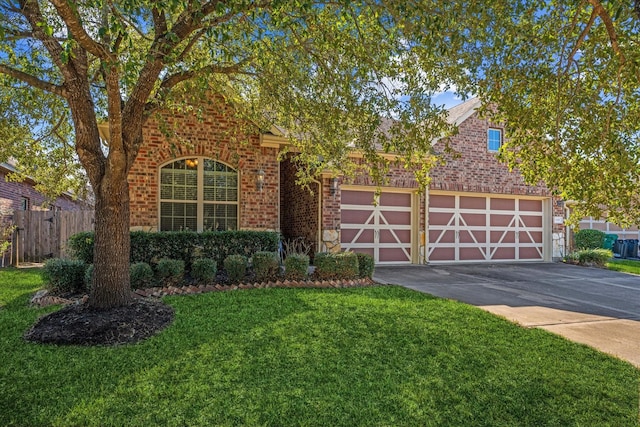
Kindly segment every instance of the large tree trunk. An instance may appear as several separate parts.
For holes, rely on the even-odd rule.
[[[89,306],[98,309],[106,309],[127,304],[132,300],[129,271],[130,253],[130,235],[129,228],[130,220],[128,183],[126,177],[106,174],[96,194],[95,217],[95,239],[93,284],[89,299]]]

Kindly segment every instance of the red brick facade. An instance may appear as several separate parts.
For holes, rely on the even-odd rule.
[[[289,159],[285,159],[280,163],[281,203],[280,215],[281,231],[284,239],[302,238],[307,242],[311,244],[314,253],[317,249],[318,245],[320,190],[320,183],[311,182],[308,189],[296,184],[296,170],[295,166]]]
[[[233,118],[233,111],[231,107],[223,105],[218,105],[206,109],[200,120],[195,114],[165,114],[164,119],[168,127],[175,130],[176,135],[175,139],[170,140],[161,132],[158,120],[154,118],[150,119],[143,128],[143,144],[129,174],[131,205],[131,229],[157,230],[159,222],[158,213],[159,188],[158,183],[160,167],[173,160],[198,156],[204,156],[226,164],[237,170],[239,174],[239,199],[238,228],[248,230],[279,230],[279,167],[276,148],[260,147],[260,136],[258,129]],[[264,171],[264,184],[262,190],[258,189],[256,183],[258,170]],[[253,131],[249,134],[245,133],[249,130]]]

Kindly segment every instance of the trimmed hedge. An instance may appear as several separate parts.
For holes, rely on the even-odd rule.
[[[256,280],[260,282],[270,280],[275,278],[279,275],[280,267],[279,258],[277,252],[258,251],[253,255],[252,260],[253,270],[256,276]]]
[[[239,282],[245,277],[248,264],[248,258],[242,255],[237,254],[235,255],[230,255],[226,257],[223,263],[228,277],[231,282]]]
[[[345,252],[333,253],[321,252],[315,254],[314,263],[316,267],[315,274],[320,280],[331,279],[352,279],[359,278],[358,259],[355,253],[351,252]]]
[[[46,261],[44,267],[42,274],[43,279],[47,282],[48,289],[60,292],[79,292],[84,290],[85,286],[85,273],[87,266],[83,260],[73,260],[57,258],[53,258]]]
[[[598,249],[604,247],[605,235],[604,231],[589,229],[583,229],[575,233],[574,237],[575,245],[577,250],[592,249]]]
[[[359,276],[361,278],[371,278],[373,277],[375,265],[373,256],[365,253],[356,253],[357,258],[358,262]]]
[[[299,253],[293,253],[288,255],[284,262],[285,268],[285,278],[289,280],[302,280],[307,278],[310,259],[308,255]]]
[[[190,269],[192,260],[198,258],[212,258],[218,265],[222,265],[224,260],[227,256],[237,254],[249,257],[259,251],[277,251],[280,236],[278,232],[254,231],[208,231],[200,233],[191,231],[171,232],[154,232],[132,231],[131,236],[131,248],[130,263],[143,262],[152,264],[163,258],[178,259],[184,261],[186,269]],[[74,258],[82,260],[88,264],[93,263],[94,239],[94,232],[81,232],[70,237],[67,244]]]

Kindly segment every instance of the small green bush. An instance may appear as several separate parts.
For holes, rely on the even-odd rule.
[[[355,253],[351,252],[345,252],[333,253],[321,252],[315,254],[314,263],[316,267],[315,273],[318,278],[322,280],[331,279],[337,279],[344,280],[353,279],[359,277],[358,263],[358,259]]]
[[[228,277],[231,282],[239,282],[245,277],[248,263],[247,257],[241,255],[235,254],[237,255],[230,255],[225,258],[223,263]]]
[[[601,231],[597,230],[589,229],[585,229],[579,231],[575,233],[574,238],[575,246],[577,250],[592,249],[596,249],[604,247],[605,233]]]
[[[151,266],[147,263],[141,262],[130,264],[130,283],[132,289],[144,288],[153,286],[154,280],[154,274]]]
[[[205,258],[196,259],[192,262],[191,275],[193,278],[199,281],[212,281],[216,278],[217,270],[217,263],[213,259]]]
[[[157,276],[162,279],[177,280],[181,279],[184,273],[185,268],[185,264],[183,260],[172,259],[166,258],[162,258],[157,262],[156,268]]]
[[[305,254],[297,253],[290,253],[286,258],[284,262],[285,268],[285,277],[290,280],[303,280],[307,277],[308,273],[309,263],[309,256]]]
[[[85,289],[84,284],[86,265],[84,261],[55,258],[46,260],[43,271],[43,279],[48,283],[47,286],[50,290],[58,292],[80,292]]]
[[[372,278],[374,273],[374,268],[375,268],[373,256],[365,253],[356,253],[357,258],[358,262],[359,276],[361,278]]]
[[[600,249],[588,249],[577,251],[574,256],[577,261],[579,265],[592,265],[600,267],[604,267],[608,261],[613,257],[612,251],[605,249],[598,248]]]
[[[279,258],[277,252],[258,251],[252,256],[253,264],[253,269],[255,273],[257,281],[261,282],[276,278],[278,276],[280,269]]]
[[[70,236],[67,242],[67,247],[70,251],[70,255],[74,258],[83,261],[87,264],[93,264],[94,240],[94,232],[81,232]]]

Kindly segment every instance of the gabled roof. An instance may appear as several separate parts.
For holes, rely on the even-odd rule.
[[[448,122],[457,126],[461,124],[467,119],[472,116],[481,105],[481,100],[478,98],[472,98],[448,110]]]

